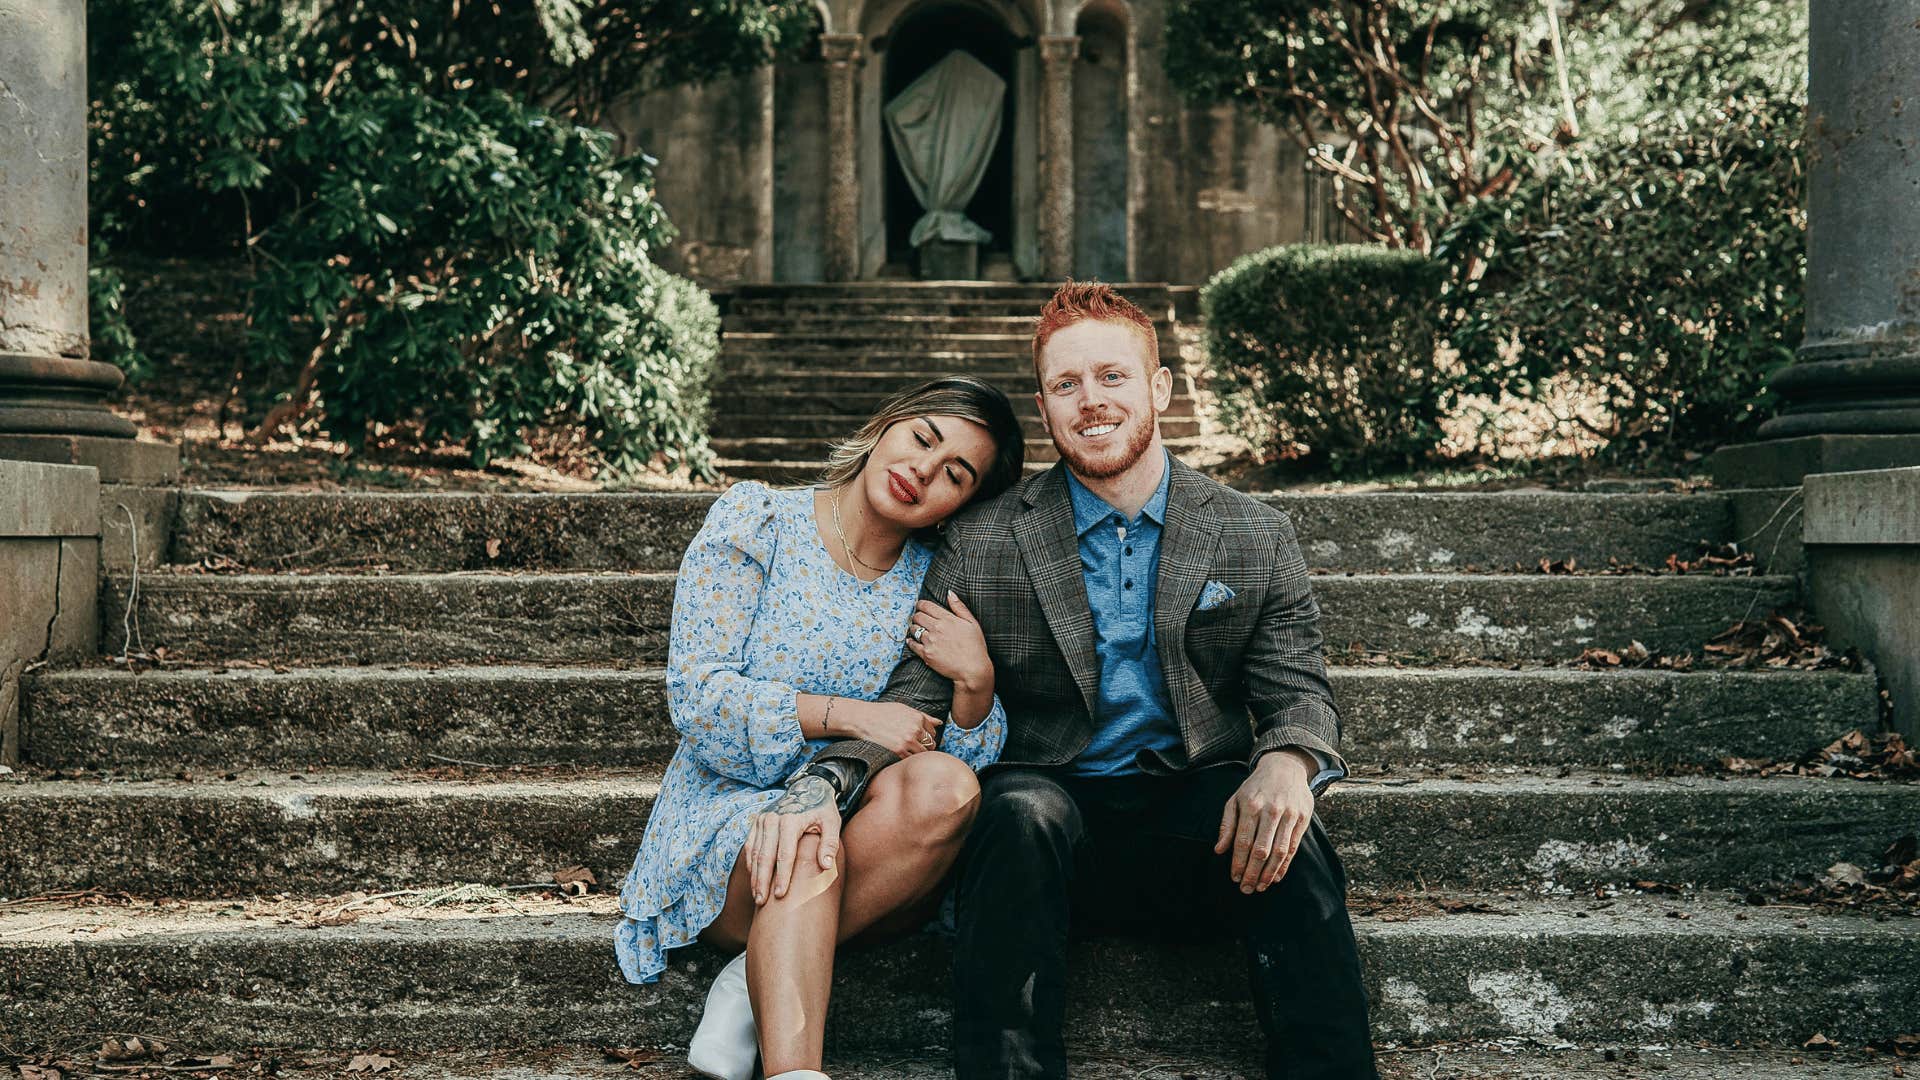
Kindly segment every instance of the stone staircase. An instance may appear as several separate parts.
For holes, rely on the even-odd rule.
[[[625,985],[611,960],[612,888],[630,862],[674,741],[660,675],[676,564],[712,497],[705,495],[254,494],[186,491],[175,497],[163,567],[139,575],[138,640],[167,665],[135,674],[106,663],[31,674],[22,701],[25,768],[0,785],[0,894],[51,899],[0,905],[0,1043],[17,1050],[133,1031],[203,1046],[476,1048],[685,1045],[717,957],[690,949],[654,987]],[[1492,572],[1544,559],[1651,566],[1739,536],[1727,495],[1504,494],[1273,496],[1295,518],[1316,577],[1354,777],[1323,795],[1319,809],[1345,860],[1380,1044],[1506,1039],[1537,1045],[1796,1046],[1816,1032],[1850,1045],[1911,1030],[1920,1011],[1920,921],[1745,904],[1749,889],[1846,860],[1865,864],[1920,819],[1920,785],[1713,775],[1722,756],[1787,757],[1878,720],[1874,678],[1839,672],[1583,671],[1560,665],[1588,645],[1694,651],[1718,629],[1798,599],[1794,577]],[[1254,1025],[1233,948],[1100,940],[1077,947],[1072,1008],[1074,1046],[1120,1055],[1243,1053]],[[846,957],[830,1023],[830,1059],[939,1061],[947,1035],[946,943],[927,936]],[[577,864],[599,875],[595,895],[467,902],[445,886],[527,886]],[[120,652],[130,577],[113,573],[101,603],[103,650]],[[422,907],[361,894],[454,897]],[[1380,652],[1404,658],[1406,667],[1349,662]],[[1637,892],[1635,880],[1680,886],[1679,894]]]
[[[744,285],[726,298],[720,371],[713,393],[713,445],[725,473],[735,477],[788,481],[816,476],[832,442],[847,437],[891,394],[944,374],[972,374],[1003,388],[1028,428],[1027,460],[1033,468],[1055,461],[1058,454],[1039,426],[1031,354],[1032,324],[1052,292],[1051,286],[963,282],[888,282],[847,285]],[[1162,419],[1162,434],[1176,453],[1202,432],[1188,377],[1180,367],[1174,331],[1175,297],[1165,284],[1119,285],[1121,291],[1156,320],[1163,362],[1175,372],[1175,397]]]

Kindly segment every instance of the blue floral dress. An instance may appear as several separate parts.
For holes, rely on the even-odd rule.
[[[828,741],[804,738],[796,715],[798,692],[873,700],[905,652],[903,641],[932,553],[911,541],[887,575],[864,583],[834,563],[815,526],[812,489],[780,490],[742,481],[716,501],[680,564],[671,624],[666,687],[671,718],[682,737],[664,778],[633,867],[622,885],[615,948],[622,972],[631,983],[653,982],[665,970],[665,952],[693,941],[721,912],[730,875],[748,834],[751,816],[774,802],[788,777]],[[990,715],[971,731],[949,723],[942,728],[939,747],[978,770],[998,759],[1006,737],[1005,712],[996,698]]]

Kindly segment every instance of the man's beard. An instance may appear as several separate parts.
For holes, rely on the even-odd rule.
[[[1146,423],[1135,423],[1124,447],[1110,456],[1091,458],[1081,455],[1058,439],[1054,439],[1056,448],[1072,470],[1078,475],[1090,479],[1105,479],[1124,473],[1136,463],[1150,446],[1157,424],[1157,414]]]

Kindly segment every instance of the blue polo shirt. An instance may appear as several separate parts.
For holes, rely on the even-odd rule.
[[[1094,626],[1100,679],[1095,704],[1096,731],[1093,740],[1070,764],[1072,772],[1082,775],[1108,775],[1140,772],[1135,757],[1145,749],[1173,750],[1181,745],[1181,736],[1170,704],[1156,646],[1153,618],[1161,539],[1171,473],[1166,467],[1157,490],[1131,521],[1086,488],[1069,470],[1067,476],[1085,585]]]
[[[1094,704],[1095,735],[1090,743],[1068,766],[1077,775],[1119,775],[1141,772],[1135,760],[1142,750],[1170,751],[1181,746],[1182,738],[1169,698],[1157,650],[1154,615],[1161,542],[1172,469],[1168,460],[1158,488],[1136,516],[1129,520],[1066,472],[1085,587],[1095,631],[1099,684]],[[1309,786],[1316,793],[1328,782],[1344,774],[1331,768],[1328,757],[1308,748],[1319,767]]]

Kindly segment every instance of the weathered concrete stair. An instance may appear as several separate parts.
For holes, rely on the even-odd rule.
[[[281,925],[275,917],[248,918],[242,906],[181,904],[155,914],[121,916],[99,908],[0,915],[0,985],[7,989],[6,1033],[16,1047],[71,1041],[78,1032],[137,1031],[208,1045],[471,1047],[685,1044],[718,960],[702,948],[681,953],[668,977],[648,987],[624,984],[610,960],[611,916],[576,910],[483,916],[449,912],[374,917],[346,926]],[[1796,1045],[1816,1030],[1851,1045],[1910,1029],[1920,975],[1920,920],[1888,921],[1743,907],[1707,898],[1594,902],[1487,899],[1497,911],[1397,920],[1356,918],[1376,1040],[1413,1043],[1500,1037],[1571,1043]],[[1244,993],[1243,965],[1227,946],[1098,941],[1076,946],[1070,988],[1070,1044],[1113,1052],[1243,1046],[1256,1027]],[[948,1032],[947,946],[925,936],[847,956],[839,965],[828,1026],[830,1053],[939,1046]]]
[[[611,966],[607,897],[488,918],[469,911],[398,912],[319,930],[250,915],[248,895],[285,892],[294,904],[354,889],[535,881],[572,862],[617,879],[637,844],[674,739],[660,669],[673,571],[711,496],[248,495],[186,492],[177,500],[166,572],[141,574],[140,633],[186,666],[136,674],[104,667],[35,672],[26,680],[22,735],[33,778],[0,786],[0,894],[96,886],[164,899],[149,911],[39,903],[0,910],[0,1041],[41,1046],[76,1031],[123,1030],[308,1045],[515,1046],[683,1041],[714,958],[692,949],[659,987],[626,987]],[[1336,666],[1353,643],[1429,665],[1334,667],[1354,776],[1319,804],[1357,888],[1473,900],[1505,912],[1358,917],[1379,1039],[1418,1042],[1457,1038],[1796,1044],[1815,1031],[1854,1040],[1908,1030],[1920,989],[1920,922],[1743,906],[1745,889],[1845,860],[1864,863],[1920,819],[1920,785],[1660,774],[1712,768],[1722,756],[1791,757],[1877,719],[1873,676],[1835,672],[1581,671],[1560,667],[1588,643],[1691,651],[1727,624],[1797,600],[1793,578],[1512,573],[1541,559],[1654,566],[1738,538],[1725,496],[1282,496],[1310,560]],[[1251,1026],[1237,961],[1226,950],[1109,942],[1081,947],[1074,1010],[1078,1044],[1114,1049],[1242,1043]],[[945,1040],[944,945],[917,939],[848,960],[836,1000],[835,1045],[849,1051],[923,1046]],[[1650,879],[1688,887],[1686,897],[1591,900],[1593,887]],[[113,581],[103,607],[103,648],[117,652],[126,581]]]
[[[743,286],[728,298],[722,338],[721,373],[714,391],[714,445],[724,470],[735,477],[797,479],[816,474],[832,441],[850,435],[887,396],[942,374],[973,374],[1005,389],[1028,428],[1028,459],[1037,465],[1056,459],[1036,419],[1030,345],[1032,323],[1052,291],[1046,286],[933,283],[871,283],[851,286]],[[1165,285],[1143,284],[1120,287],[1156,321],[1163,361],[1177,368],[1172,299]],[[1162,434],[1177,448],[1202,434],[1187,379],[1176,370],[1176,397],[1162,424]]]
[[[234,774],[236,779],[43,781],[0,790],[0,815],[9,825],[0,845],[0,880],[24,896],[96,887],[148,896],[209,897],[405,888],[458,880],[500,885],[543,881],[556,868],[579,863],[616,882],[632,862],[658,789],[658,774],[643,772],[452,782],[392,778],[386,773]],[[1318,813],[1336,838],[1353,886],[1379,891],[1430,888],[1458,894],[1517,887],[1547,893],[1635,879],[1724,890],[1822,870],[1838,859],[1866,862],[1885,847],[1887,823],[1920,822],[1920,786],[1834,784],[1808,778],[1627,777],[1604,773],[1490,774],[1469,779],[1361,780],[1325,801]]]
[[[32,676],[23,728],[26,752],[38,765],[65,770],[120,770],[122,775],[167,777],[182,769],[221,772],[237,763],[276,769],[423,767],[448,758],[500,765],[642,767],[666,761],[678,740],[667,713],[663,672],[656,668],[488,666],[437,667],[186,668],[135,673],[105,668],[45,671]],[[1356,763],[1560,766],[1631,764],[1644,767],[1711,766],[1731,755],[1792,759],[1872,715],[1879,703],[1873,676],[1840,672],[1706,672],[1363,668],[1335,666],[1331,678],[1344,715],[1344,742]]]

